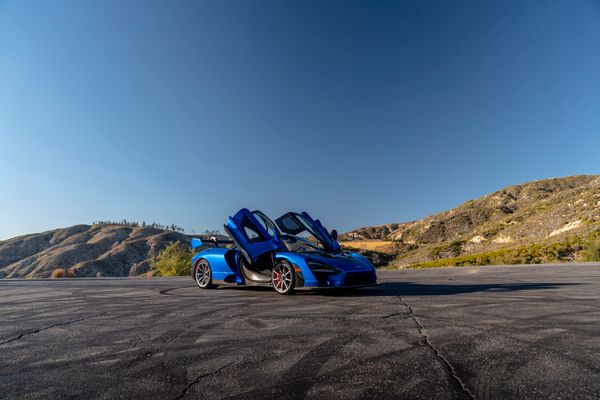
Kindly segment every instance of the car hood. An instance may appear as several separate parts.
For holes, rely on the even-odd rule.
[[[313,261],[338,268],[346,272],[350,271],[355,272],[365,271],[374,269],[371,263],[365,258],[357,254],[348,252],[332,253],[320,252],[302,253],[302,255],[306,261]]]

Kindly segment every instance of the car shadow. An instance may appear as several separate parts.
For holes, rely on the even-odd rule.
[[[424,284],[408,282],[384,282],[375,286],[369,287],[349,289],[338,289],[318,290],[302,293],[314,293],[329,296],[371,297],[382,296],[408,296],[412,295],[427,296],[443,296],[483,292],[511,292],[555,289],[566,286],[579,285],[576,283],[538,283],[520,282],[516,283],[480,284]]]
[[[489,284],[490,283],[474,284],[425,284],[402,281],[403,282],[386,282],[380,283],[374,286],[353,288],[300,288],[296,290],[296,295],[307,296],[355,297],[384,297],[407,296],[444,296],[483,292],[512,292],[542,290],[550,290],[568,286],[579,285],[578,283],[544,283],[524,282]],[[250,286],[231,286],[227,285],[219,288],[218,290],[232,290],[244,292],[273,292],[272,287]]]

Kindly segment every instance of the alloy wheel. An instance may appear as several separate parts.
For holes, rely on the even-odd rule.
[[[284,262],[279,262],[273,269],[272,278],[272,282],[273,286],[278,293],[287,293],[292,288],[293,278],[293,271],[290,265]]]
[[[201,288],[205,288],[209,286],[211,281],[211,273],[209,263],[205,260],[200,260],[196,266],[195,275],[195,279],[197,283]]]

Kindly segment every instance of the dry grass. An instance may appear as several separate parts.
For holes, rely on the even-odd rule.
[[[393,252],[394,249],[393,242],[380,240],[355,240],[353,241],[339,242],[344,247],[361,249],[382,252]]]

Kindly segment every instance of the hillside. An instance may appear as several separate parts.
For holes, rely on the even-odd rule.
[[[30,278],[49,277],[54,269],[60,268],[69,269],[76,276],[122,276],[137,275],[148,271],[150,261],[171,242],[182,241],[188,243],[191,237],[177,232],[160,229],[100,224],[102,225],[81,225],[21,236],[0,242],[0,278],[8,278],[25,277]]]
[[[528,182],[505,188],[454,208],[416,221],[361,228],[340,236],[343,246],[361,249],[376,265],[411,266],[465,265],[503,263],[529,263],[573,260],[591,243],[600,238],[600,176],[584,175]],[[49,277],[54,269],[65,268],[74,276],[123,276],[138,275],[148,271],[151,260],[171,242],[178,241],[189,243],[191,237],[178,232],[154,228],[107,224],[80,225],[17,237],[0,242],[0,278],[32,277]]]
[[[470,200],[455,208],[416,221],[356,229],[341,236],[347,246],[366,248],[362,243],[377,242],[381,249],[383,240],[389,243],[385,251],[396,255],[396,265],[406,265],[469,255],[517,249],[522,252],[532,245],[559,249],[575,242],[570,255],[568,248],[564,250],[565,254],[557,254],[556,260],[565,260],[573,257],[578,249],[577,244],[593,239],[600,234],[600,176],[584,175],[535,181],[508,187],[474,200]],[[542,250],[538,258],[533,257],[532,262],[546,261]]]

